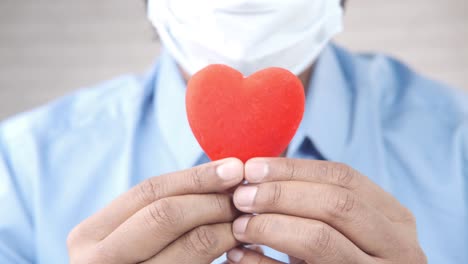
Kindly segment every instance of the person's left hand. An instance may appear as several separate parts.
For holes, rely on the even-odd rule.
[[[238,186],[234,194],[234,204],[241,211],[248,214],[239,217],[233,224],[233,232],[236,239],[244,243],[262,244],[287,254],[291,257],[293,263],[408,263],[416,264],[428,262],[418,242],[415,219],[411,212],[400,204],[396,199],[355,170],[345,165],[333,162],[279,158],[254,158],[245,164],[245,178],[250,184]],[[237,248],[228,252],[228,258],[231,263],[252,263],[277,264],[281,262],[269,258],[258,252],[246,249]]]

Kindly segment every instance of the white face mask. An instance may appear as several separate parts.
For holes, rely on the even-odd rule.
[[[229,65],[247,76],[261,69],[274,66],[288,69],[295,74],[299,74],[313,63],[329,40],[342,29],[342,16],[343,11],[339,0],[148,0],[148,16],[156,28],[163,44],[177,61],[189,74],[193,74],[208,65],[217,63]]]

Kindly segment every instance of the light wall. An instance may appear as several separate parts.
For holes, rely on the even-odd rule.
[[[132,72],[139,73],[148,68],[156,58],[159,47],[151,27],[145,17],[143,1],[113,0],[63,0],[59,1],[47,0],[28,1],[8,0],[0,0],[0,120],[16,113],[30,109],[83,86],[88,86],[121,74]],[[348,0],[348,8],[346,12],[346,32],[337,37],[337,41],[355,51],[379,51],[392,54],[410,64],[416,69],[434,78],[464,89],[468,90],[468,7],[467,0]]]

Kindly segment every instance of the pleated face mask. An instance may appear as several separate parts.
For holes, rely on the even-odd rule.
[[[342,29],[342,15],[343,11],[339,0],[186,0],[148,0],[148,14],[149,18],[156,28],[163,44],[184,70],[191,75],[210,64],[226,64],[238,70],[246,76],[266,67],[282,67],[298,75],[313,63],[330,39]]]

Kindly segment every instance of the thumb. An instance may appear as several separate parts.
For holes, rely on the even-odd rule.
[[[229,263],[234,264],[255,264],[259,263],[266,264],[285,264],[283,263],[268,257],[257,251],[259,249],[261,252],[261,248],[257,246],[254,246],[254,249],[249,249],[241,247],[231,249],[231,250],[227,252],[227,257],[229,261]]]

